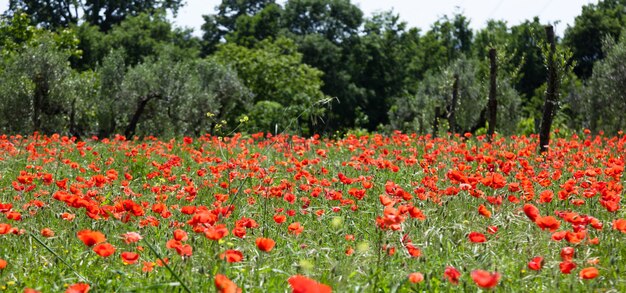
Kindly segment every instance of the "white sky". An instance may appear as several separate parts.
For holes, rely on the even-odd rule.
[[[353,0],[353,2],[363,10],[366,17],[377,11],[385,11],[393,9],[393,11],[400,14],[401,19],[407,22],[410,27],[418,27],[424,32],[428,30],[431,24],[444,15],[451,15],[458,10],[470,19],[470,24],[473,29],[478,29],[483,27],[488,19],[506,20],[509,26],[516,25],[527,19],[531,19],[535,16],[539,16],[542,23],[553,23],[557,21],[556,28],[557,35],[562,36],[567,25],[573,25],[575,16],[580,15],[582,6],[591,3],[597,3],[598,0],[452,0]],[[202,15],[214,13],[214,8],[222,1],[218,0],[186,0],[187,5],[180,10],[174,21],[178,26],[193,28],[197,36],[201,35],[200,28],[203,22]],[[0,10],[4,11],[8,6],[8,0],[0,0]],[[282,5],[285,0],[278,0]]]

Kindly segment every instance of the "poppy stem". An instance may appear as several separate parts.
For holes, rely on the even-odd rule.
[[[163,264],[166,268],[177,280],[181,285],[185,291],[190,293],[192,292],[189,288],[183,281],[170,267],[167,263],[161,256],[148,241],[144,238],[143,240],[151,251],[152,251]]]
[[[93,282],[90,282],[87,278],[83,276],[79,273],[67,262],[51,248],[43,242],[37,237],[35,235],[33,232],[29,232],[29,235],[34,239],[47,250],[52,254],[66,266],[73,271],[73,273],[83,281],[91,284]]]

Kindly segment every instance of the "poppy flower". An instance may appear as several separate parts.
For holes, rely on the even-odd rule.
[[[153,262],[144,261],[143,263],[142,272],[146,273],[151,272],[155,269],[154,268],[155,263]]]
[[[85,245],[90,247],[96,244],[106,241],[106,239],[105,235],[100,232],[96,231],[86,230],[82,230],[77,233],[77,236]]]
[[[559,265],[559,267],[560,271],[564,274],[570,274],[572,270],[576,268],[576,264],[570,261],[562,261]]]
[[[478,208],[478,210],[479,214],[487,218],[490,218],[492,214],[490,210],[483,205],[481,204]]]
[[[179,245],[174,247],[176,251],[180,256],[187,257],[191,256],[193,254],[193,250],[192,246],[188,244],[183,244],[185,245]]]
[[[257,238],[255,242],[256,242],[257,247],[262,251],[266,252],[270,252],[274,247],[275,245],[275,241],[269,238]]]
[[[471,276],[473,280],[479,287],[487,289],[495,287],[498,283],[500,279],[500,274],[496,272],[492,273],[482,270],[476,270],[472,271]]]
[[[410,243],[409,243],[406,245],[407,251],[411,257],[417,258],[421,256],[421,252],[422,253],[420,249],[414,246]],[[389,250],[394,249],[394,250],[396,249],[392,248]],[[389,254],[392,255],[393,255],[393,253]]]
[[[571,261],[573,258],[575,254],[575,249],[572,247],[565,247],[561,249],[560,255],[562,260],[565,261]]]
[[[415,273],[410,273],[408,277],[409,282],[413,283],[413,284],[422,282],[424,279],[424,277],[422,273],[418,272],[413,272]]]
[[[121,257],[123,262],[127,264],[133,264],[137,262],[139,258],[139,254],[134,252],[124,252],[120,255]]]
[[[534,206],[535,205],[529,204],[525,204],[523,208],[523,210],[526,215],[531,221],[535,222],[540,215],[539,209]]]
[[[174,235],[174,239],[177,241],[183,241],[183,242],[188,240],[188,235],[186,231],[180,229],[176,229],[173,233]]]
[[[103,243],[96,245],[93,249],[93,251],[102,257],[107,257],[113,254],[115,251],[116,250],[114,246],[108,243]]]
[[[282,214],[277,214],[273,216],[274,221],[278,224],[281,224],[285,222],[286,220],[286,216]]]
[[[617,230],[623,233],[626,233],[626,219],[617,219],[613,221],[613,229],[616,230]]]
[[[240,262],[243,258],[243,253],[237,250],[227,250],[227,251],[221,254],[220,253],[220,258],[225,260],[230,263]]]
[[[294,222],[288,226],[289,233],[296,235],[298,235],[302,233],[304,229],[304,227],[298,222]]]
[[[544,258],[540,256],[535,256],[530,262],[529,260],[528,267],[529,269],[537,271],[542,269]]]
[[[9,224],[4,223],[0,223],[0,235],[8,234],[11,229],[11,225]]]
[[[551,216],[546,216],[544,217],[538,217],[535,222],[542,230],[548,229],[552,232],[556,231],[560,226],[560,222],[553,217]]]
[[[209,227],[204,233],[206,238],[213,240],[219,240],[228,235],[230,233],[229,232],[225,225],[221,224],[218,225]]]
[[[451,283],[456,285],[457,284],[458,284],[461,273],[455,268],[451,266],[448,266],[444,271],[444,277]]]
[[[579,274],[580,278],[583,279],[592,279],[596,278],[599,274],[599,271],[594,267],[589,267],[582,269]]]
[[[221,274],[217,274],[214,279],[214,283],[218,292],[223,293],[238,293],[243,291],[233,282],[226,276]]]
[[[85,293],[89,292],[90,289],[90,285],[85,283],[78,283],[70,285],[67,289],[66,292],[67,293]]]
[[[3,259],[0,258],[0,270],[1,270],[5,268],[6,268],[7,264],[7,261]]]
[[[55,233],[54,232],[54,231],[49,228],[45,228],[41,230],[41,234],[42,236],[47,238],[52,237],[53,237]]]
[[[474,243],[482,243],[487,241],[487,240],[484,234],[477,232],[470,232],[468,236],[469,240]]]
[[[122,238],[123,238],[125,243],[127,244],[134,243],[139,241],[144,238],[138,233],[136,232],[126,232],[128,233],[122,234]]]
[[[300,275],[294,275],[289,278],[288,281],[292,289],[292,293],[328,293],[332,292],[332,288],[328,285],[322,284],[316,281]]]

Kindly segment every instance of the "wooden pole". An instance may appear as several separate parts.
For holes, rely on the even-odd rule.
[[[488,141],[491,141],[494,134],[497,121],[497,73],[496,50],[494,47],[489,50],[490,68],[490,84],[488,106],[488,128],[487,132],[488,136]]]
[[[548,42],[550,46],[549,50],[548,61],[547,91],[546,92],[542,119],[540,129],[540,137],[539,152],[541,153],[546,152],[550,141],[550,133],[558,98],[557,72],[555,62],[556,46],[553,26],[549,25],[545,27]]]
[[[456,134],[456,105],[458,102],[459,80],[459,76],[456,72],[454,75],[454,82],[453,86],[452,99],[450,107],[450,111],[448,116],[449,126],[449,132],[454,134],[455,132]]]

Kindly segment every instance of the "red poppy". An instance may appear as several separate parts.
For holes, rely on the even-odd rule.
[[[85,283],[78,283],[70,285],[67,289],[66,292],[67,293],[85,293],[89,292],[90,289],[90,285]]]
[[[478,208],[478,210],[479,214],[487,218],[490,218],[492,214],[490,210],[485,207],[485,206],[481,204]]]
[[[255,242],[256,242],[257,247],[262,251],[266,252],[270,252],[274,247],[275,245],[275,241],[269,238],[257,238]]]
[[[322,284],[316,281],[300,275],[294,275],[289,278],[288,281],[292,289],[292,293],[328,293],[332,292],[332,288],[328,285]]]
[[[423,281],[424,279],[424,277],[422,273],[418,272],[413,272],[415,273],[410,273],[408,277],[409,281],[410,282],[416,284],[414,283],[419,283]]]
[[[135,243],[139,241],[144,238],[138,233],[136,232],[128,232],[124,234],[122,234],[122,239],[123,237],[124,241],[126,244]]]
[[[286,216],[281,214],[277,214],[273,216],[274,221],[278,224],[281,224],[285,222],[286,220]]]
[[[304,228],[299,222],[294,222],[288,226],[289,233],[296,235],[298,235],[303,232]]]
[[[561,249],[560,255],[562,260],[565,261],[571,261],[573,258],[575,254],[575,249],[572,247],[565,247]]]
[[[453,284],[458,284],[461,273],[455,268],[451,266],[448,266],[444,271],[444,276],[447,280]]]
[[[207,238],[213,240],[219,240],[228,235],[229,231],[228,230],[224,224],[220,224],[218,225],[209,227],[204,233]]]
[[[546,216],[544,217],[538,217],[535,222],[542,230],[548,229],[552,232],[556,231],[560,226],[560,222],[553,217],[551,216]]]
[[[613,229],[616,230],[617,230],[623,233],[626,233],[626,219],[617,219],[613,221]]]
[[[0,258],[0,270],[1,270],[5,268],[6,268],[7,264],[7,261],[3,259]]]
[[[421,252],[422,253],[420,249],[414,246],[410,243],[409,243],[406,245],[407,251],[411,257],[417,258],[421,256]],[[396,250],[393,248],[389,249],[392,250]],[[393,255],[393,253],[390,253],[390,255]]]
[[[188,239],[188,235],[186,231],[180,229],[176,229],[173,233],[174,233],[174,239],[177,241],[187,241]]]
[[[227,250],[227,251],[221,254],[220,253],[220,258],[225,260],[230,263],[240,262],[243,258],[243,253],[237,250]]]
[[[154,262],[150,262],[144,261],[143,263],[142,272],[148,273],[146,272],[152,272],[154,268],[155,263]]]
[[[479,287],[487,289],[495,287],[498,283],[500,279],[500,274],[496,272],[492,273],[486,271],[480,270],[476,270],[472,271],[471,276],[473,280]]]
[[[106,241],[106,239],[105,235],[100,232],[96,231],[86,230],[82,230],[77,233],[77,237],[86,245],[90,247],[96,244]]]
[[[134,264],[138,261],[139,257],[139,254],[134,252],[122,252],[121,255],[122,261],[127,264]]]
[[[93,251],[102,257],[107,257],[113,254],[115,251],[116,250],[114,246],[108,243],[103,243],[96,245],[93,249]]]
[[[185,245],[179,245],[174,247],[176,251],[180,256],[187,257],[192,256],[193,252],[193,250],[192,246],[188,244],[183,244]]]
[[[11,229],[11,225],[9,224],[4,223],[0,223],[0,235],[8,234]]]
[[[535,222],[540,215],[538,208],[531,204],[525,204],[523,208],[523,210],[526,215],[531,221]]]
[[[55,233],[54,232],[54,231],[49,228],[45,228],[41,230],[41,234],[42,236],[47,238],[52,237],[53,237]]]
[[[599,270],[594,267],[588,267],[583,269],[582,269],[579,274],[580,278],[583,279],[593,279],[599,276]]]
[[[562,261],[559,265],[559,267],[560,271],[564,274],[570,274],[572,270],[576,268],[576,264],[570,261]]]
[[[219,293],[238,293],[243,291],[233,282],[227,277],[226,276],[221,274],[217,274],[214,279],[214,283]]]
[[[528,267],[529,269],[537,271],[542,269],[544,258],[540,256],[536,256],[528,263]]]
[[[469,240],[474,243],[482,243],[487,241],[487,240],[484,234],[477,232],[470,232],[468,236]]]

